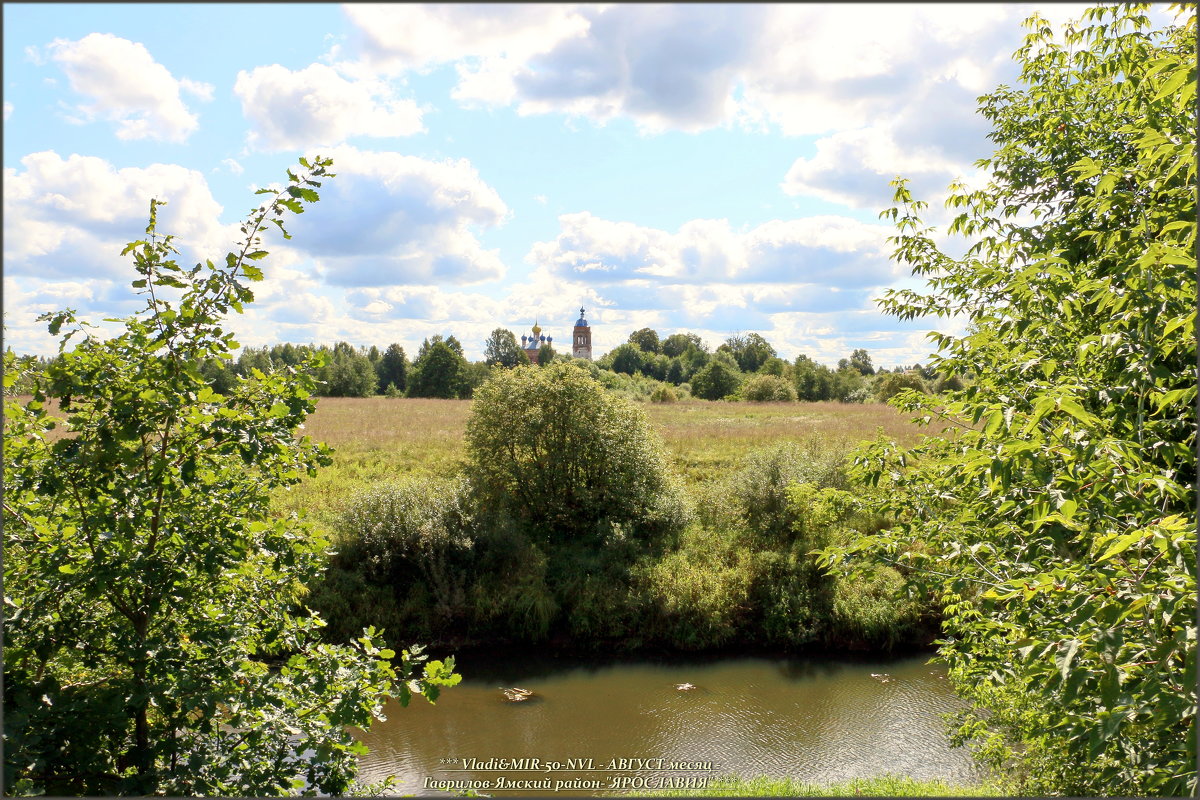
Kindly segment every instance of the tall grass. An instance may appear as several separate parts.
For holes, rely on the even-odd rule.
[[[378,397],[374,398],[321,398],[304,432],[336,449],[333,464],[302,484],[276,496],[276,508],[282,512],[306,510],[320,522],[331,525],[345,499],[370,484],[416,474],[447,474],[464,461],[464,433],[472,401]],[[807,442],[810,448],[845,450],[858,441],[873,438],[878,430],[902,444],[914,444],[921,431],[893,408],[882,404],[800,403],[740,403],[688,400],[675,403],[646,403],[644,409],[666,447],[673,471],[692,486],[719,478],[737,469],[748,453],[782,441]]]

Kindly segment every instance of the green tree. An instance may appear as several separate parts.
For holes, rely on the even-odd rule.
[[[737,371],[718,359],[714,359],[693,376],[690,381],[692,394],[696,397],[709,400],[718,400],[734,393],[740,384],[741,378]]]
[[[951,427],[907,453],[880,442],[858,458],[865,477],[884,486],[881,512],[897,520],[896,526],[851,547],[878,553],[942,597],[946,637],[941,650],[957,689],[979,710],[964,716],[959,731],[989,762],[1009,764],[1021,795],[1194,795],[1196,791],[1196,249],[1195,6],[1184,6],[1180,25],[1152,30],[1141,5],[1094,8],[1060,34],[1035,15],[1018,57],[1022,86],[1000,88],[980,100],[998,149],[981,164],[993,178],[982,190],[955,187],[947,206],[962,210],[949,229],[974,240],[963,257],[940,253],[902,181],[896,189],[896,258],[929,282],[930,292],[891,291],[884,307],[903,318],[960,313],[971,322],[964,337],[930,334],[940,348],[933,364],[940,374],[974,374],[974,386],[941,397],[908,394],[902,405],[927,419],[945,418]]]
[[[839,371],[852,369],[864,376],[869,376],[874,374],[875,370],[872,364],[872,360],[866,349],[855,349],[849,359],[839,359],[838,366]]]
[[[547,342],[541,345],[538,351],[538,366],[543,367],[549,366],[553,361],[556,354],[551,344]]]
[[[211,390],[198,368],[206,359],[227,357],[236,344],[223,329],[225,315],[251,301],[250,283],[262,279],[260,232],[313,200],[329,160],[302,161],[306,171],[295,175],[241,226],[246,239],[222,261],[183,269],[174,262],[172,237],[156,233],[157,201],[151,201],[147,239],[128,244],[139,277],[132,284],[147,300],[145,308],[124,320],[121,334],[102,340],[70,310],[43,317],[60,340],[60,356],[28,403],[5,402],[4,562],[4,686],[5,787],[16,794],[286,795],[306,784],[313,791],[341,795],[351,784],[361,749],[346,728],[371,724],[388,696],[437,695],[439,685],[453,682],[448,666],[430,661],[413,684],[416,650],[400,656],[376,647],[370,630],[354,646],[315,644],[320,619],[297,611],[298,587],[318,574],[326,543],[294,520],[269,518],[270,493],[329,462],[329,450],[295,434],[313,405],[309,374],[253,371],[224,395]],[[45,411],[47,400],[58,399],[66,422],[54,422]],[[163,286],[180,290],[175,304],[161,298]],[[68,436],[48,435],[60,423]]]
[[[530,360],[520,346],[514,334],[509,329],[497,328],[492,331],[485,344],[484,359],[488,364],[497,364],[503,367],[514,367],[523,363],[528,364]]]
[[[645,359],[646,355],[636,344],[624,343],[615,348],[609,355],[611,362],[612,371],[631,375],[641,370]]]
[[[517,521],[540,543],[600,542],[627,536],[653,545],[679,531],[685,520],[679,488],[669,473],[662,445],[654,434],[643,412],[625,399],[607,391],[584,371],[569,362],[553,364],[545,369],[517,368],[499,373],[477,391],[467,426],[468,473],[481,498],[478,507]]]
[[[392,343],[385,351],[381,358],[377,368],[377,378],[379,388],[386,391],[390,385],[395,391],[404,392],[407,387],[408,372],[409,364],[403,347],[396,343]]]
[[[335,344],[330,360],[323,374],[325,384],[321,393],[326,396],[341,397],[369,397],[375,394],[378,386],[377,370],[369,358],[368,354],[344,341]]]
[[[704,343],[699,336],[693,333],[675,333],[662,341],[661,352],[671,358],[682,356],[691,348],[702,352],[706,350]]]
[[[661,344],[658,334],[654,329],[648,328],[644,328],[631,333],[627,341],[636,346],[645,353],[650,354],[655,354],[661,352]]]
[[[750,333],[745,335],[733,334],[719,347],[717,351],[727,352],[734,357],[739,369],[745,373],[754,373],[769,359],[777,355],[773,346],[758,333]]]
[[[415,363],[409,377],[408,394],[413,397],[454,398],[463,397],[468,390],[466,371],[469,365],[464,358],[453,350],[447,342],[439,339],[426,348],[424,356]]]

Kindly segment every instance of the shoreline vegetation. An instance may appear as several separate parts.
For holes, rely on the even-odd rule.
[[[827,784],[814,784],[790,779],[759,776],[750,779],[728,776],[715,779],[702,789],[659,790],[646,792],[645,796],[656,797],[842,797],[860,796],[881,797],[998,797],[1007,794],[993,783],[969,784],[953,784],[940,780],[917,780],[902,776],[884,775]]]

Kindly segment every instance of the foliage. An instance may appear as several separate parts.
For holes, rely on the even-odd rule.
[[[547,342],[542,344],[538,350],[538,357],[537,364],[540,368],[548,366],[554,361],[556,354],[551,344]]]
[[[673,403],[679,400],[678,394],[670,385],[660,385],[654,390],[650,396],[651,402],[660,403]]]
[[[718,348],[718,352],[728,352],[735,358],[738,367],[742,372],[749,373],[756,372],[769,358],[777,356],[775,349],[767,340],[757,333],[751,333],[744,335],[734,333]]]
[[[838,369],[841,370],[853,369],[863,376],[869,376],[875,373],[871,358],[865,349],[855,349],[849,359],[840,359],[838,365]]]
[[[702,352],[708,349],[698,335],[688,332],[681,332],[669,336],[662,340],[660,351],[670,358],[682,356],[690,349]]]
[[[929,392],[920,377],[914,374],[892,372],[878,375],[872,387],[873,394],[878,401],[885,402],[891,399],[902,391],[907,389],[923,393]]]
[[[656,354],[662,352],[662,347],[658,334],[654,329],[648,328],[644,328],[631,333],[628,338],[628,342],[636,346],[645,353],[651,353]]]
[[[692,394],[700,399],[715,400],[723,399],[737,391],[741,381],[741,376],[737,371],[720,360],[714,359],[692,376],[690,381]]]
[[[390,387],[394,392],[403,393],[407,387],[409,363],[404,348],[397,343],[391,343],[382,355],[376,368],[379,388],[386,393]]]
[[[502,328],[495,328],[489,336],[485,344],[484,359],[489,364],[496,364],[503,367],[512,367],[529,363],[529,358],[519,344],[515,335],[509,330]]]
[[[468,364],[460,352],[456,352],[448,341],[443,341],[439,340],[422,347],[423,355],[414,363],[409,375],[409,397],[451,398],[464,397],[470,392],[467,373]]]
[[[917,780],[907,777],[884,775],[824,785],[809,784],[793,780],[762,776],[752,778],[720,777],[710,781],[704,790],[656,790],[646,792],[646,796],[661,797],[673,796],[762,797],[854,797],[858,796],[877,797],[935,797],[1004,796],[997,786],[989,785],[952,785],[940,780]]]
[[[645,354],[637,345],[627,342],[613,349],[609,355],[611,362],[611,371],[627,374],[633,374],[641,370],[645,359]]]
[[[741,386],[740,395],[742,399],[753,402],[794,402],[797,398],[796,391],[792,384],[783,378],[768,374],[760,374],[752,377]]]
[[[140,277],[132,283],[147,300],[145,308],[125,319],[122,334],[101,341],[69,310],[47,316],[51,335],[63,334],[58,358],[27,403],[6,402],[4,513],[6,604],[4,666],[5,785],[16,793],[62,794],[275,795],[302,788],[338,795],[350,786],[361,750],[346,726],[368,726],[391,695],[405,703],[414,691],[434,700],[441,686],[456,682],[451,663],[428,662],[421,677],[413,672],[423,658],[415,648],[400,655],[376,646],[372,629],[349,647],[315,644],[320,618],[293,612],[300,584],[318,573],[324,542],[291,519],[268,519],[268,494],[329,462],[328,450],[294,434],[313,406],[312,359],[299,371],[254,372],[223,395],[212,391],[197,367],[207,359],[226,358],[236,343],[221,327],[224,316],[254,299],[249,283],[261,279],[261,231],[318,198],[315,190],[331,162],[300,160],[306,172],[295,175],[242,225],[244,242],[222,262],[183,269],[174,262],[172,237],[156,234],[157,201],[151,201],[147,239],[127,245]],[[68,435],[52,438],[48,400],[59,401]]]
[[[679,491],[667,468],[662,446],[650,429],[643,413],[624,399],[610,395],[584,371],[569,363],[555,363],[544,369],[518,368],[497,375],[477,391],[466,433],[469,474],[486,507],[521,521],[538,541],[602,540],[625,536],[654,541],[679,529],[684,519]]]
[[[1116,795],[1192,795],[1196,785],[1196,393],[1195,6],[1183,6],[1181,25],[1152,31],[1140,5],[1091,9],[1056,42],[1052,28],[1036,16],[1018,56],[1023,87],[1001,87],[982,99],[982,112],[994,125],[990,184],[977,192],[957,186],[947,204],[963,211],[950,228],[975,240],[961,259],[939,252],[903,182],[896,187],[896,257],[929,282],[930,293],[889,292],[884,307],[903,318],[960,313],[971,321],[964,337],[933,335],[941,350],[933,365],[940,374],[974,374],[976,383],[938,399],[907,393],[896,401],[926,419],[944,418],[958,427],[907,452],[880,442],[857,459],[865,476],[882,487],[882,511],[898,519],[895,527],[848,548],[876,553],[943,597],[946,635],[941,652],[961,693],[980,710],[963,718],[958,735],[975,742],[989,763],[1011,766],[1021,794]]]

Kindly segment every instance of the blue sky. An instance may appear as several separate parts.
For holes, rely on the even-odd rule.
[[[933,205],[932,221],[946,221],[937,204],[950,180],[985,181],[972,162],[990,153],[974,98],[1017,75],[1010,57],[1024,34],[1019,23],[1035,9],[1054,22],[1079,16],[1079,5],[630,5],[4,4],[4,306],[6,342],[20,352],[51,353],[56,346],[35,316],[70,305],[94,321],[132,311],[131,268],[118,257],[122,245],[142,233],[150,196],[168,199],[159,230],[178,234],[188,261],[220,257],[235,244],[240,216],[254,204],[253,188],[277,182],[300,155],[332,155],[338,177],[328,183],[321,202],[292,224],[293,241],[273,240],[257,302],[232,324],[243,344],[349,341],[359,345],[401,343],[411,354],[430,334],[455,334],[475,359],[495,326],[525,334],[535,319],[564,343],[580,306],[587,306],[598,356],[639,328],[697,332],[713,347],[735,332],[759,332],[789,359],[803,353],[830,365],[861,346],[887,366],[925,360],[929,327],[958,332],[956,320],[902,322],[879,313],[873,301],[887,287],[918,285],[889,256],[879,212],[890,204],[889,179],[900,173]]]

